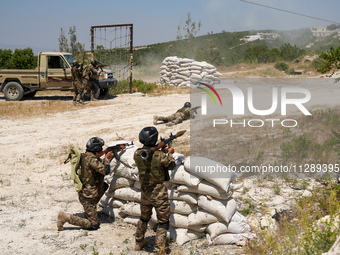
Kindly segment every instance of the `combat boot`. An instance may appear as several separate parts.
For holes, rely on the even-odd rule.
[[[147,242],[144,238],[144,240],[140,242],[136,242],[135,247],[135,251],[140,251],[147,243]]]
[[[65,213],[63,212],[59,212],[58,217],[57,223],[58,231],[62,231],[64,230],[63,226],[66,222],[70,222],[70,214]]]
[[[158,121],[158,116],[153,116],[153,124],[156,125],[157,125]]]

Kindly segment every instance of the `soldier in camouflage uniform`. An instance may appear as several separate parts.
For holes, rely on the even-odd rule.
[[[144,146],[136,150],[134,157],[139,173],[139,178],[141,185],[141,216],[138,222],[135,237],[136,243],[135,250],[141,250],[147,243],[144,237],[147,228],[147,224],[151,217],[153,207],[155,208],[158,220],[158,226],[155,239],[155,254],[165,254],[165,248],[167,231],[169,227],[170,207],[168,197],[168,192],[165,181],[169,180],[168,170],[174,169],[175,163],[172,154],[174,152],[173,148],[167,148],[163,151],[157,150],[144,161],[140,156],[141,152],[155,146],[158,139],[158,130],[154,127],[147,127],[142,129],[139,135],[139,140]]]
[[[72,80],[75,91],[75,93],[73,99],[73,104],[77,105],[78,104],[82,104],[83,102],[82,95],[84,88],[82,81],[82,66],[77,62],[79,61],[75,60],[72,63],[72,70],[71,68],[72,76]]]
[[[67,222],[73,225],[79,226],[82,228],[90,230],[95,230],[99,228],[99,223],[97,209],[97,204],[107,188],[107,185],[104,181],[104,176],[110,173],[110,162],[114,156],[112,152],[108,152],[105,156],[104,161],[99,158],[104,155],[103,147],[104,143],[103,139],[97,137],[93,137],[86,143],[86,152],[82,154],[81,166],[82,172],[80,178],[83,184],[83,188],[78,194],[80,203],[83,205],[85,213],[85,218],[72,215],[63,212],[59,212],[58,217],[57,226],[59,231],[63,231],[63,225]]]
[[[97,68],[98,70],[97,63],[98,65],[97,61],[91,61],[91,64],[84,66],[83,71],[82,82],[84,87],[86,91],[90,91],[91,96],[90,100],[93,101],[95,101],[94,91],[90,80],[92,76],[93,75],[97,74]]]
[[[185,120],[190,119],[191,115],[192,115],[191,108],[191,104],[190,102],[186,102],[183,107],[176,111],[177,112],[167,117],[161,116],[154,116],[153,119],[153,124],[156,125],[157,125],[158,121],[163,121],[167,126],[171,126],[181,123]]]

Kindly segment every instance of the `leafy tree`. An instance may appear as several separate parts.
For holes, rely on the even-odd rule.
[[[8,68],[7,64],[10,59],[12,56],[12,50],[10,49],[0,49],[0,67],[1,69],[5,69]]]
[[[286,43],[280,47],[281,56],[283,60],[288,61],[292,61],[297,58],[304,54],[306,52],[302,49],[297,47],[296,45],[292,46],[291,44],[287,43]]]
[[[34,56],[33,51],[31,48],[27,48],[25,49],[16,49],[9,60],[8,60],[7,64],[6,64],[8,68],[13,69],[34,69],[37,65],[37,58],[38,57]]]
[[[176,39],[178,40],[187,39],[191,39],[195,37],[197,33],[200,29],[202,24],[200,20],[197,25],[196,22],[194,22],[192,21],[191,14],[189,11],[187,14],[187,20],[185,21],[185,25],[182,29],[184,33],[184,38],[183,35],[181,33],[181,28],[179,25],[177,28],[177,35]]]
[[[340,47],[339,47],[335,49],[331,46],[330,50],[322,53],[318,56],[322,59],[322,61],[319,67],[317,67],[317,71],[323,74],[327,73],[327,72],[331,71],[331,76],[333,76],[334,75],[336,71],[340,69]],[[337,83],[340,79],[340,78],[337,78],[336,81]]]
[[[59,45],[59,51],[62,52],[69,52],[68,41],[65,35],[65,33],[63,29],[64,28],[61,28],[59,38],[58,37]]]

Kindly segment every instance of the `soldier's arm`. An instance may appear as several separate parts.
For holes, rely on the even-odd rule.
[[[104,159],[104,162],[100,161],[99,159],[93,158],[90,163],[90,165],[94,170],[103,175],[106,175],[110,173],[110,165],[107,161],[106,163],[106,159]]]

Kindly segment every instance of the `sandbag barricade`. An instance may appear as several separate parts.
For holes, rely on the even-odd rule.
[[[159,72],[160,76],[160,85],[164,85],[167,84],[171,86],[182,87],[189,87],[192,80],[193,81],[197,81],[209,83],[210,85],[219,84],[221,79],[219,78],[222,74],[218,72],[216,68],[212,65],[204,61],[202,62],[196,61],[192,59],[184,58],[179,58],[175,56],[171,56],[164,59],[160,67],[161,71]]]
[[[242,244],[249,239],[254,238],[246,218],[237,212],[237,204],[233,197],[233,189],[232,180],[237,176],[231,173],[226,173],[221,179],[205,174],[195,172],[194,162],[208,164],[212,163],[222,165],[207,158],[184,157],[183,155],[176,153],[175,155],[178,160],[180,158],[185,161],[175,167],[174,171],[169,171],[171,180],[167,183],[171,214],[170,219],[170,227],[168,233],[169,238],[180,245],[192,240],[205,236],[210,244],[229,244],[233,243]],[[102,212],[112,217],[118,217],[123,218],[123,221],[130,224],[136,225],[141,214],[140,207],[141,192],[138,177],[138,170],[134,164],[133,155],[138,146],[132,145],[119,153],[121,162],[117,162],[114,158],[111,163],[112,173],[104,178],[110,187],[101,199],[99,203],[103,208]],[[157,217],[154,209],[152,216],[149,222],[149,228],[154,229],[157,227]]]

